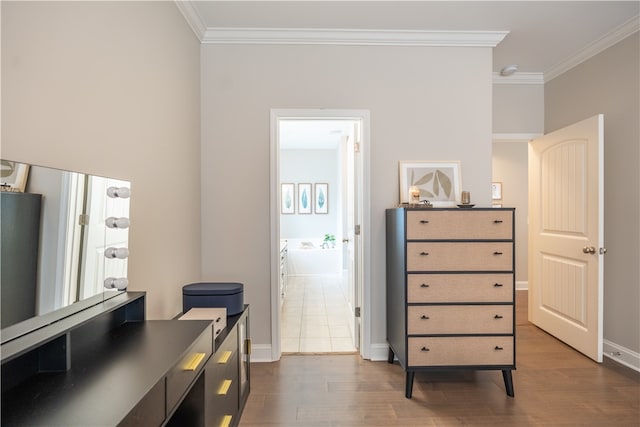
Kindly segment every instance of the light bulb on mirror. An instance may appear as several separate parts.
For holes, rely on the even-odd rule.
[[[108,228],[112,228],[125,229],[129,227],[130,223],[129,219],[125,217],[118,218],[114,217],[108,217],[105,221],[106,225]]]
[[[126,187],[112,187],[114,186],[107,188],[107,195],[112,198],[129,198],[131,194],[130,188]]]
[[[128,248],[122,248],[108,247],[107,249],[106,247],[104,254],[106,258],[114,259],[116,258],[121,259],[125,259],[129,256],[129,252]]]
[[[108,289],[111,289],[124,290],[127,288],[128,284],[128,279],[126,278],[120,278],[110,277],[104,280],[104,287]]]

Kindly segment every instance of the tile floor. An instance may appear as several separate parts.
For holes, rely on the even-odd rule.
[[[312,276],[289,276],[286,295],[282,306],[281,317],[281,353],[344,353],[355,352],[352,335],[352,319],[344,293],[346,287],[344,278],[340,275],[316,275]]]

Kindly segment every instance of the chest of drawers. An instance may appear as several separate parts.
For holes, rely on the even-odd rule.
[[[411,397],[415,372],[435,370],[479,369],[502,370],[507,395],[514,396],[511,370],[515,369],[515,272],[514,209],[504,208],[448,209],[397,208],[386,210],[387,249],[387,339],[389,346],[389,364],[396,358],[406,373],[406,398]]]

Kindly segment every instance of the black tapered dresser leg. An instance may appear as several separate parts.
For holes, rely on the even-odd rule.
[[[407,371],[406,374],[406,384],[405,397],[409,399],[412,397],[412,392],[414,377],[415,372],[411,371]]]
[[[502,370],[502,373],[504,381],[506,392],[508,396],[513,397],[514,397],[514,390],[512,376],[512,372],[509,368],[508,370]]]
[[[388,358],[388,362],[389,364],[393,364],[395,355],[391,347],[389,347]]]

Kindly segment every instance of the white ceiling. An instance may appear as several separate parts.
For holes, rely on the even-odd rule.
[[[281,120],[279,124],[279,135],[280,149],[336,149],[339,145],[342,136],[348,136],[352,134],[353,126],[353,121],[349,120],[319,119],[314,120]]]
[[[493,68],[496,73],[507,64],[519,64],[519,72],[536,73],[547,73],[602,39],[610,35],[625,24],[635,26],[637,32],[640,2],[636,0],[624,1],[193,1],[192,3],[206,28],[342,29],[444,31],[509,31],[508,35],[494,49],[494,61]]]
[[[506,37],[493,48],[493,71],[497,73],[506,65],[518,64],[518,72],[512,77],[538,75],[537,83],[551,79],[639,29],[640,0],[620,1],[328,1],[213,1],[187,1],[176,1],[201,40],[207,30],[218,29],[293,29],[411,31],[508,31]],[[304,148],[336,147],[342,133],[348,132],[344,122],[328,120],[314,122],[305,120],[282,123],[280,131],[281,148],[296,148],[304,141]]]

